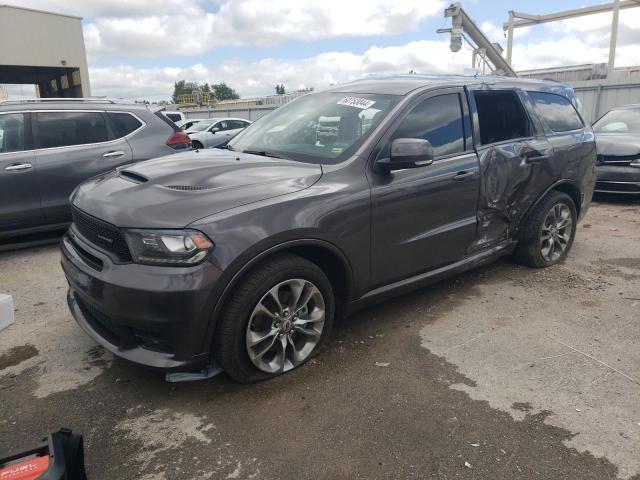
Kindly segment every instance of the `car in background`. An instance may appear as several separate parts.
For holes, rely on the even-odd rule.
[[[210,148],[219,146],[224,144],[234,137],[253,122],[244,119],[228,117],[230,118],[213,118],[198,123],[186,131],[192,140],[192,145],[194,149]]]
[[[77,99],[32,100],[0,102],[0,243],[4,238],[62,228],[71,222],[71,214],[68,198],[75,187],[86,179],[124,165],[172,154],[177,151],[191,149],[190,137],[164,116],[142,104],[117,103],[109,100]]]
[[[593,124],[598,153],[596,165],[597,179],[595,191],[599,193],[610,193],[632,195],[640,195],[640,103],[613,108]]]
[[[204,121],[208,121],[211,119],[188,119],[184,120],[181,120],[177,122],[173,122],[181,129],[185,131],[189,130],[192,127],[198,123]]]
[[[181,121],[186,120],[186,117],[183,112],[175,111],[166,111],[164,110],[160,112],[175,123]]]

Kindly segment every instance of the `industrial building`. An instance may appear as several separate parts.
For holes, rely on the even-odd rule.
[[[0,4],[0,80],[0,84],[20,84],[36,86],[36,95],[43,98],[62,97],[87,97],[91,96],[81,17],[60,14]]]

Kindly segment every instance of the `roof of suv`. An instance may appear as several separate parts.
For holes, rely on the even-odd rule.
[[[99,108],[101,110],[143,110],[148,109],[148,105],[141,103],[127,102],[123,100],[94,99],[72,98],[68,99],[60,98],[45,99],[13,100],[0,101],[0,111],[5,111],[38,110],[42,109],[61,110],[82,110]]]
[[[473,85],[485,84],[490,85],[500,84],[506,87],[524,87],[536,90],[561,90],[570,89],[569,85],[553,81],[494,76],[467,76],[445,75],[424,75],[411,74],[405,75],[370,76],[356,81],[339,85],[328,90],[334,92],[340,92],[405,95],[419,88]]]

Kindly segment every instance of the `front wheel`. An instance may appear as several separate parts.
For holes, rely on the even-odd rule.
[[[197,141],[193,140],[195,141],[192,141],[192,148],[196,150],[203,149],[203,146],[201,142]]]
[[[257,267],[235,288],[225,306],[216,331],[214,353],[222,368],[235,380],[245,383],[261,380],[289,371],[303,364],[313,356],[329,335],[334,318],[335,302],[332,287],[324,272],[315,264],[299,256],[286,254],[276,257]]]
[[[565,193],[554,191],[545,198],[533,211],[520,227],[519,242],[514,255],[516,260],[523,265],[538,268],[550,266],[562,261],[566,258],[573,244],[577,223],[577,217],[575,205],[571,197]]]

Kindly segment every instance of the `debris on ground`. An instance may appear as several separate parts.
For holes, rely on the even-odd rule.
[[[464,463],[465,467],[471,469],[472,467],[470,463],[466,461]]]
[[[387,367],[391,364],[388,362],[375,362],[375,366],[382,367]]]
[[[0,293],[0,330],[2,330],[10,325],[14,322],[14,310],[13,299],[11,295],[5,294]]]

